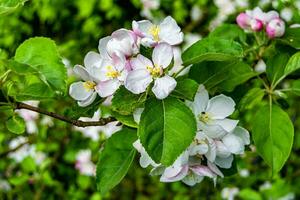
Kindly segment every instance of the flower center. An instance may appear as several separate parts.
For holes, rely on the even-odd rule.
[[[87,81],[83,83],[84,88],[88,91],[93,90],[96,85],[94,82],[90,81]]]
[[[150,72],[151,76],[155,78],[160,77],[160,76],[162,73],[162,68],[160,67],[155,66],[154,68],[150,66],[147,66],[147,70]]]
[[[198,116],[199,120],[205,123],[208,123],[210,121],[210,117],[208,113],[204,112],[200,112],[202,113]]]
[[[116,78],[120,76],[121,75],[120,72],[114,69],[113,68],[112,66],[108,66],[106,67],[107,69],[106,76],[109,78]]]
[[[156,42],[160,41],[159,40],[159,34],[160,30],[159,26],[155,25],[154,25],[150,27],[149,32],[153,37]]]

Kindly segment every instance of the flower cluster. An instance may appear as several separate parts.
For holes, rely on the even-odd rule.
[[[172,67],[172,61],[174,57],[173,47],[183,42],[183,33],[173,18],[169,16],[164,19],[160,24],[152,24],[149,20],[133,21],[132,26],[132,30],[120,29],[114,32],[109,36],[100,39],[98,48],[100,53],[92,52],[87,53],[84,59],[84,67],[80,65],[76,65],[73,70],[76,74],[80,76],[83,81],[76,82],[71,84],[69,92],[71,97],[78,101],[79,105],[84,107],[90,105],[98,95],[103,98],[113,95],[122,84],[131,92],[135,94],[139,94],[145,92],[147,88],[152,86],[152,91],[158,99],[165,99],[176,86],[176,80],[168,74],[168,70]],[[146,57],[140,53],[141,46],[150,48],[152,52],[152,58]]]
[[[284,21],[280,18],[278,12],[274,11],[264,12],[258,7],[254,8],[256,9],[250,10],[246,10],[246,12],[245,13],[241,13],[237,16],[236,20],[238,25],[242,28],[248,31],[253,31],[257,32],[263,30],[265,26],[265,30],[269,38],[271,38],[280,37],[284,35],[285,29],[285,25]]]
[[[145,168],[150,165],[153,167],[151,174],[154,175],[161,175],[160,180],[163,182],[169,182],[182,181],[188,185],[192,186],[202,181],[204,177],[208,177],[216,181],[218,176],[223,177],[223,173],[219,168],[227,169],[231,167],[235,155],[240,155],[244,153],[244,146],[250,144],[250,137],[247,130],[237,125],[239,121],[226,118],[234,112],[235,103],[231,98],[221,94],[210,99],[208,93],[203,85],[200,86],[193,102],[189,101],[186,102],[193,112],[197,120],[197,132],[193,141],[190,145],[177,159],[171,166],[166,167],[153,161],[139,141],[138,139],[133,145],[141,154],[140,161],[140,165]]]

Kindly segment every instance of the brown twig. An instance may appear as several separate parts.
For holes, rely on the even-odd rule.
[[[100,118],[99,121],[84,121],[71,119],[56,113],[50,112],[37,107],[32,106],[21,102],[16,102],[15,107],[15,109],[25,109],[29,110],[55,118],[60,120],[71,124],[78,127],[98,126],[102,126],[110,122],[115,121],[116,121],[116,119],[112,117],[104,118]]]

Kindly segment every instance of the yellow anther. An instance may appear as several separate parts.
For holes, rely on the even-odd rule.
[[[114,69],[112,66],[106,66],[107,72],[106,71],[106,76],[109,78],[116,78],[120,76],[121,75],[119,71],[115,70]]]
[[[150,66],[147,66],[147,70],[150,72],[151,76],[155,77],[159,77],[162,73],[162,71],[161,67],[154,67],[154,68]]]
[[[155,41],[159,41],[159,34],[160,30],[159,26],[155,25],[154,25],[149,28],[149,32],[153,37]]]
[[[208,123],[210,120],[210,116],[207,114],[209,113],[203,112],[198,116],[199,118],[199,120],[205,123]]]
[[[93,90],[96,85],[94,82],[90,81],[87,81],[83,83],[84,88],[88,91]]]

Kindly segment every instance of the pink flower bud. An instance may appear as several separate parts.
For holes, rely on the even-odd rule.
[[[250,22],[251,30],[256,31],[254,32],[262,30],[263,26],[263,22],[259,20],[255,19],[252,19]]]
[[[236,20],[237,24],[243,29],[247,29],[249,28],[249,24],[251,20],[251,17],[245,13],[241,13],[237,16]]]
[[[266,31],[269,38],[280,37],[284,35],[285,31],[285,25],[284,21],[279,18],[277,18],[272,20],[267,24],[266,29]]]

